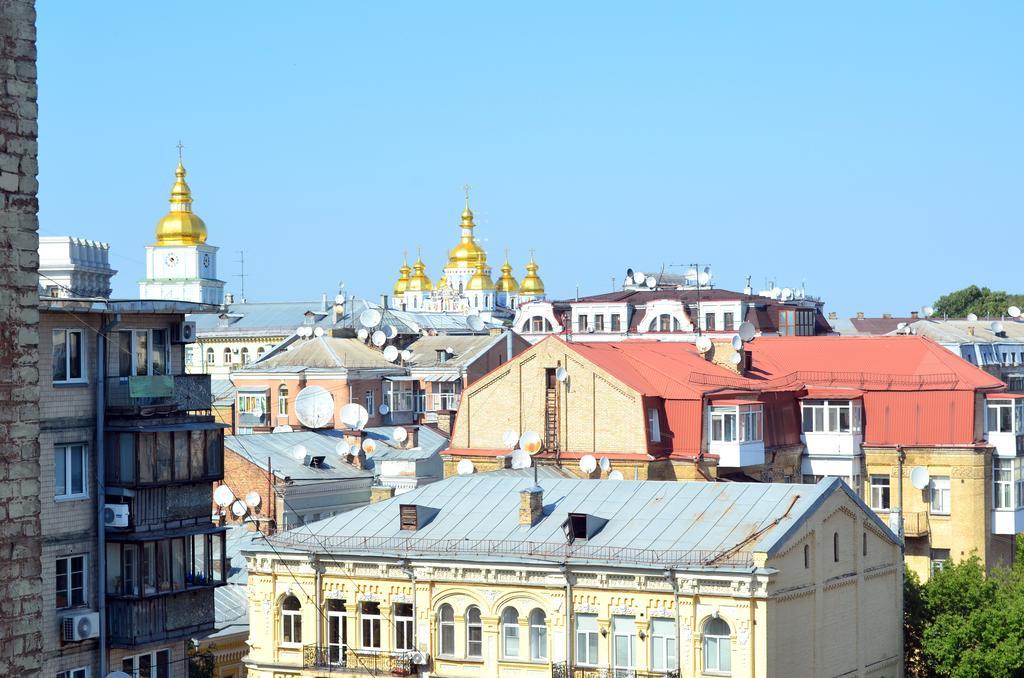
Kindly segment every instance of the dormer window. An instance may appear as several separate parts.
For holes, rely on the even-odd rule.
[[[593,538],[604,526],[608,520],[590,514],[580,513],[569,513],[567,519],[563,522],[562,527],[567,539],[567,543],[571,544],[578,540],[587,540]]]
[[[447,350],[442,349],[436,351],[437,357],[437,362],[442,364],[447,362],[449,356]]]

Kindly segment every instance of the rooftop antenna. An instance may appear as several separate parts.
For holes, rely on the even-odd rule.
[[[702,336],[701,325],[701,284],[700,267],[699,263],[693,263],[691,266],[693,270],[697,272],[696,280],[697,290],[697,310],[696,327],[698,336]]]
[[[239,258],[237,262],[240,266],[240,273],[233,275],[240,278],[240,293],[242,302],[245,303],[245,280],[246,276],[244,266],[245,262],[244,257],[244,250],[238,250]]]

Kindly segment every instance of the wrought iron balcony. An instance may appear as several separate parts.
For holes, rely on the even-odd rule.
[[[663,671],[655,671],[639,670],[631,668],[583,666],[569,666],[564,662],[552,664],[551,671],[552,678],[679,678],[680,674],[678,669]]]
[[[199,412],[209,412],[212,408],[211,378],[209,374],[172,375],[111,377],[106,378],[106,406],[108,411],[127,414],[161,414]]]
[[[410,652],[376,652],[368,650],[356,651],[350,648],[339,646],[330,646],[306,645],[303,649],[303,668],[348,675],[411,676],[415,671]]]

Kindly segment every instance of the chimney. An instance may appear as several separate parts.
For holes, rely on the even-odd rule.
[[[919,312],[917,311],[911,311],[910,316],[911,318],[915,320],[919,318]]]
[[[380,294],[380,305],[383,310],[389,308],[388,303],[389,299],[387,294]]]
[[[975,334],[975,326],[971,325],[967,327],[967,331],[970,336],[974,336]]]
[[[233,293],[227,292],[224,295],[224,302],[226,305],[230,305],[234,303],[234,297]]]
[[[858,311],[856,314],[856,318],[859,319],[864,319],[865,316],[863,311]]]
[[[836,320],[838,319],[837,312],[833,311],[828,313],[828,320]]]
[[[890,313],[883,313],[882,317],[884,318],[882,319],[890,319],[892,318],[892,314]]]
[[[705,354],[705,358],[714,364],[718,365],[738,374],[742,374],[746,360],[746,351],[742,349],[738,351],[733,347],[730,340],[712,340],[712,348]]]
[[[543,491],[541,487],[535,485],[520,492],[519,521],[520,525],[534,526],[540,521],[543,516]]]
[[[402,449],[413,449],[418,447],[418,440],[419,426],[412,426],[407,428],[407,436],[402,445]]]
[[[371,488],[370,503],[374,503],[389,499],[395,496],[395,488],[384,486],[374,486]]]

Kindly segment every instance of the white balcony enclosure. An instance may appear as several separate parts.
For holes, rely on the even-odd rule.
[[[708,452],[719,457],[719,467],[730,468],[739,468],[764,465],[763,420],[763,404],[746,401],[717,401],[707,408],[708,434]]]
[[[986,441],[994,447],[996,456],[1007,458],[1013,458],[1024,454],[1024,398],[1018,397],[1012,397],[1008,394],[989,394],[986,404]]]

